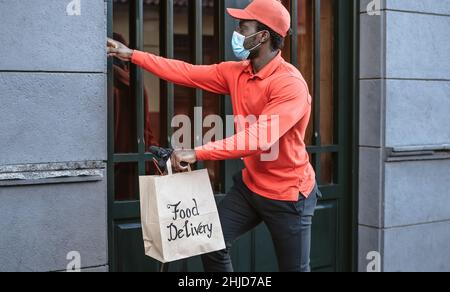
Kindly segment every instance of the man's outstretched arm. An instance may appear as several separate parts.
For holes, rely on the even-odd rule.
[[[107,47],[108,57],[116,57],[124,61],[130,61],[164,80],[184,86],[198,88],[218,94],[229,94],[228,86],[221,69],[222,64],[211,65],[207,66],[193,65],[181,61],[168,59],[151,54],[130,49],[121,43],[108,38]]]
[[[258,120],[249,127],[226,139],[215,142],[211,142],[193,150],[178,150],[173,153],[172,160],[175,169],[180,170],[188,169],[181,162],[192,164],[198,161],[211,160],[226,160],[246,157],[260,154],[270,149],[292,128],[302,119],[311,107],[311,98],[306,83],[296,77],[286,77],[276,82],[277,87],[270,91],[270,100],[263,110]],[[274,153],[270,152],[271,156],[267,159],[277,159],[278,153]],[[270,132],[270,139],[266,139],[269,137]]]

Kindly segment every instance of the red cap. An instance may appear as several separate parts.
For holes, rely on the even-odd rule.
[[[279,0],[254,0],[244,9],[236,9],[228,8],[227,12],[234,18],[242,20],[255,20],[265,25],[282,36],[282,37],[286,37],[291,25],[291,18],[289,12]]]

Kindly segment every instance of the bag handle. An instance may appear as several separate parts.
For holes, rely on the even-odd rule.
[[[172,166],[171,159],[169,158],[166,163],[166,168],[168,172],[168,175],[173,175]]]
[[[173,173],[171,159],[169,158],[166,163],[166,167],[168,172],[168,175],[173,175]],[[192,170],[190,164],[188,164],[188,172],[192,172]]]

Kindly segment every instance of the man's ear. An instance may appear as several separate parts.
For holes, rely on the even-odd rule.
[[[261,39],[262,44],[263,43],[267,42],[270,38],[270,33],[268,31],[264,31],[263,35]]]

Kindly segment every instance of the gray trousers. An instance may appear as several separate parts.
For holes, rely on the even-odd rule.
[[[219,214],[227,248],[221,251],[208,254],[202,257],[205,272],[233,272],[233,268],[230,253],[233,242],[242,235],[250,231],[263,222],[267,225],[272,237],[277,257],[280,272],[310,272],[311,228],[313,218],[318,198],[322,196],[317,185],[306,200],[302,195],[297,202],[291,202],[271,200],[253,193],[244,183],[242,179],[242,171],[233,176],[234,185],[218,207]]]

